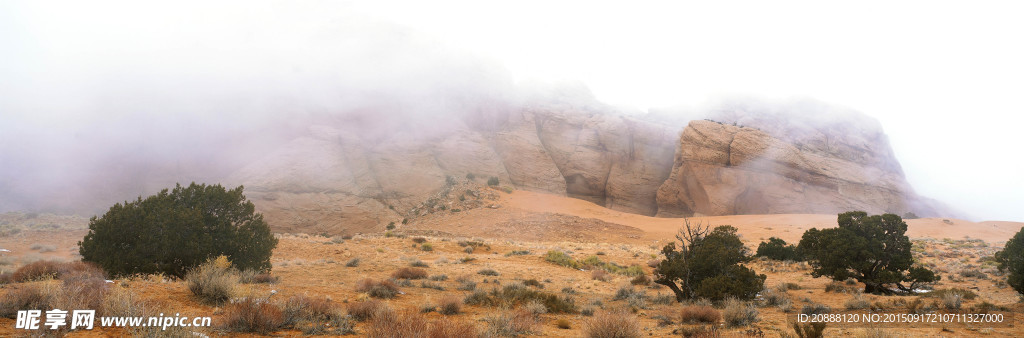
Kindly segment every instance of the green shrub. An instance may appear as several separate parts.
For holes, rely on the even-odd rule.
[[[826,276],[837,282],[852,278],[865,284],[864,293],[891,293],[892,286],[907,294],[921,286],[939,281],[939,276],[929,269],[914,265],[909,238],[905,234],[908,225],[897,215],[889,214],[868,216],[867,212],[854,211],[839,214],[837,219],[838,227],[819,230],[813,227],[804,233],[799,244],[799,250],[811,264],[813,277]]]
[[[421,245],[421,250],[424,251],[433,251],[433,247],[432,244],[428,243],[425,243]]]
[[[490,177],[487,181],[487,185],[492,186],[498,186],[500,183],[498,177]]]
[[[546,253],[545,260],[552,263],[558,265],[578,269],[581,267],[581,263],[573,259],[567,254],[564,252],[555,250],[551,250]]]
[[[764,257],[775,260],[784,261],[797,261],[801,260],[796,245],[789,245],[783,240],[772,236],[767,242],[761,242],[758,247],[755,256]]]
[[[278,244],[262,215],[255,212],[255,205],[244,197],[241,186],[229,191],[219,185],[192,184],[187,187],[177,186],[171,191],[165,189],[156,195],[130,202],[114,204],[102,217],[90,219],[89,231],[79,244],[79,252],[85,261],[96,263],[106,271],[116,276],[159,273],[182,277],[190,270],[212,257],[227,256],[235,267],[242,270],[269,271],[271,251]]]
[[[994,258],[1000,271],[1008,271],[1007,284],[1020,294],[1024,294],[1024,227],[1010,239],[1006,243],[1003,249],[994,254]]]
[[[678,250],[675,243],[669,243],[662,250],[665,259],[660,262],[655,270],[655,282],[669,287],[675,294],[678,301],[701,298],[717,300],[733,297],[747,300],[753,299],[762,288],[766,276],[757,274],[752,270],[741,264],[749,260],[748,250],[736,234],[737,229],[730,226],[719,226],[712,231],[706,226],[698,225],[694,227],[684,220],[685,230],[680,230],[677,238],[682,244]]]

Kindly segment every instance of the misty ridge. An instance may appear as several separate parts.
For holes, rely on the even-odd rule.
[[[878,121],[863,114],[810,99],[768,101],[745,97],[724,97],[700,107],[672,107],[644,112],[625,110],[599,102],[582,83],[516,83],[501,64],[443,45],[401,26],[350,19],[317,28],[280,48],[265,47],[292,37],[273,33],[274,26],[261,31],[222,32],[229,43],[217,47],[204,40],[168,42],[173,53],[127,45],[115,50],[98,51],[104,62],[66,58],[28,62],[3,84],[10,89],[0,103],[0,211],[22,210],[67,213],[97,213],[114,203],[189,181],[245,185],[250,193],[339,194],[338,198],[297,199],[291,203],[355,205],[361,214],[395,213],[364,219],[367,224],[398,218],[442,185],[446,176],[462,177],[470,173],[497,178],[518,188],[565,194],[620,210],[656,216],[662,182],[685,169],[672,160],[689,121],[704,120],[761,131],[817,157],[848,159],[861,172],[840,174],[858,177],[865,185],[882,178],[884,193],[917,201]],[[766,158],[746,161],[746,168],[779,173],[798,181],[832,174],[791,169],[802,164],[771,159],[792,149],[770,149],[752,155]],[[896,202],[896,210],[876,210],[939,215],[934,202]],[[698,213],[697,204],[715,204],[697,191],[678,215]],[[768,189],[775,181],[753,178],[738,183]],[[820,207],[807,205],[803,211],[834,211],[836,204]],[[802,211],[764,207],[756,210],[772,213]],[[175,50],[194,43],[204,48]],[[774,198],[760,195],[750,201]]]

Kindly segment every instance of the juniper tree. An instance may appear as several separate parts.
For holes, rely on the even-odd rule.
[[[220,185],[192,184],[185,188],[179,184],[171,191],[164,189],[155,195],[133,201],[115,204],[103,216],[90,218],[89,231],[78,246],[84,261],[94,262],[112,275],[126,275],[138,273],[160,273],[181,277],[190,269],[212,257],[227,256],[236,268],[247,270],[270,270],[270,253],[277,243],[262,215],[256,212],[253,203],[244,198],[242,185],[229,191]]]

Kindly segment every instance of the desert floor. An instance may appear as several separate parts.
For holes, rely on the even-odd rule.
[[[275,290],[271,299],[285,299],[293,295],[326,296],[344,308],[368,297],[354,289],[363,278],[386,279],[395,271],[420,260],[430,276],[446,275],[445,280],[412,280],[397,297],[384,301],[394,309],[423,309],[447,295],[467,296],[471,291],[459,290],[459,279],[475,281],[478,291],[529,280],[540,281],[539,291],[571,296],[578,308],[598,312],[622,309],[635,315],[645,336],[677,336],[700,326],[678,324],[680,304],[667,300],[672,291],[655,284],[631,286],[632,277],[613,275],[606,281],[592,279],[593,271],[568,268],[545,261],[544,256],[549,250],[563,250],[579,261],[591,255],[623,266],[640,265],[648,276],[653,269],[648,265],[682,225],[683,219],[655,218],[613,211],[582,200],[525,191],[501,193],[491,206],[456,212],[434,212],[397,225],[389,237],[382,232],[355,235],[347,239],[304,234],[279,234],[280,243],[272,255],[273,275],[281,279],[275,284],[241,284],[236,294],[241,297],[267,297]],[[915,328],[907,325],[876,329],[837,325],[827,327],[825,336],[1024,336],[1019,295],[1004,284],[1005,278],[987,259],[1024,225],[1012,222],[970,222],[961,219],[907,219],[916,258],[944,276],[935,289],[963,288],[978,296],[963,302],[959,310],[945,309],[935,297],[861,295],[855,290],[864,286],[835,283],[826,291],[832,280],[811,277],[807,264],[754,259],[748,266],[767,276],[765,287],[772,290],[782,283],[795,283],[797,288],[777,292],[792,303],[787,306],[758,306],[759,321],[744,327],[719,327],[718,332],[725,336],[796,336],[788,324],[804,305],[823,304],[842,312],[856,299],[893,312],[901,312],[918,297],[935,311],[971,313],[984,301],[1015,314],[1013,327],[969,327],[953,325]],[[10,214],[0,215],[0,247],[12,251],[0,259],[0,271],[12,271],[19,266],[35,260],[77,260],[77,242],[86,232],[86,217]],[[742,240],[752,248],[772,235],[794,244],[806,229],[835,226],[836,215],[748,215],[690,218],[691,224],[731,225],[739,229]],[[187,315],[222,317],[223,309],[196,301],[183,281],[156,278],[115,279],[114,284]],[[582,314],[546,314],[541,314],[533,335],[572,337],[582,336],[589,317]],[[475,324],[482,332],[488,327],[485,318],[510,310],[486,306],[464,305],[461,312],[447,317]],[[72,332],[71,336],[128,335],[119,328]],[[632,301],[614,299],[619,289],[631,287],[645,295]],[[13,319],[0,319],[0,336],[19,335]],[[4,296],[27,283],[0,284],[0,295]],[[475,241],[485,244],[467,254],[465,241]],[[427,252],[412,239],[421,237],[434,248]],[[201,331],[207,335],[235,334],[213,329]],[[356,332],[366,332],[367,321],[355,324]],[[569,320],[568,330],[555,326],[559,319]],[[486,268],[498,272],[497,277],[478,274]],[[274,335],[302,335],[299,331],[278,331]],[[431,320],[444,316],[434,311],[424,315]],[[356,267],[345,266],[356,257],[360,262]]]

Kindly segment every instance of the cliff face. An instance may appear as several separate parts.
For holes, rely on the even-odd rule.
[[[873,213],[910,211],[909,201],[915,197],[905,180],[894,157],[879,154],[892,154],[882,134],[865,138],[857,134],[860,143],[846,143],[842,140],[807,138],[791,134],[788,138],[802,141],[789,141],[772,136],[761,130],[706,121],[693,121],[683,130],[671,175],[658,190],[659,216],[674,217],[696,214],[713,215],[793,213],[835,213],[852,210],[863,210]]]
[[[679,217],[697,214],[712,215],[775,213],[833,213],[850,210],[913,212],[923,216],[936,212],[910,189],[881,129],[874,121],[858,114],[827,121],[799,120],[776,115],[743,112],[717,115],[719,122],[695,120],[683,125],[626,116],[595,101],[550,101],[497,108],[482,114],[444,120],[444,129],[425,132],[410,125],[373,137],[362,137],[358,125],[322,125],[230,176],[229,183],[246,185],[246,191],[278,231],[345,233],[379,230],[387,223],[421,215],[423,203],[448,185],[449,178],[463,181],[470,173],[481,183],[493,176],[514,188],[554,193],[587,200],[612,209],[651,216]]]

